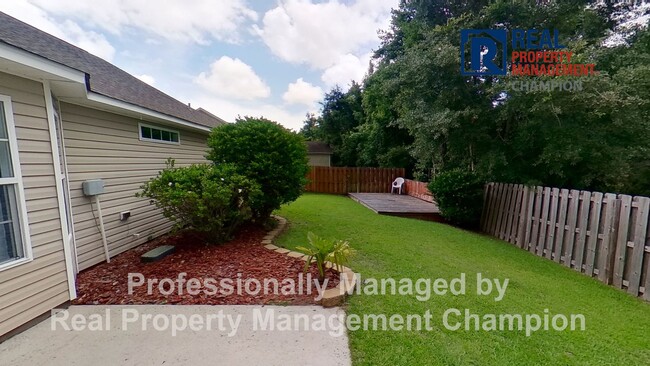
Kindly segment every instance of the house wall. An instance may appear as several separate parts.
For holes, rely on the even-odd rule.
[[[60,103],[70,188],[72,210],[79,271],[105,260],[101,236],[96,219],[96,206],[82,193],[82,182],[91,179],[104,179],[106,191],[100,197],[110,256],[114,256],[169,231],[173,225],[146,199],[134,197],[141,185],[164,168],[166,159],[172,156],[178,166],[205,162],[207,133],[195,132],[174,127],[167,127],[180,132],[180,145],[139,141],[138,122],[147,122],[115,114],[66,103]],[[132,216],[122,223],[119,219],[119,212],[130,211]]]
[[[320,154],[308,154],[309,164],[311,166],[329,166],[331,165],[330,160],[330,155]]]
[[[20,161],[24,185],[33,259],[32,261],[0,271],[0,336],[8,332],[70,299],[68,288],[64,250],[59,213],[51,141],[44,94],[44,87],[41,83],[0,72],[0,94],[10,96],[12,101]]]

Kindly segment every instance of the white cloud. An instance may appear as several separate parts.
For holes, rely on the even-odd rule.
[[[264,103],[264,104],[241,102],[231,101],[216,97],[205,95],[197,95],[192,98],[188,98],[191,102],[192,106],[200,106],[223,119],[233,123],[238,116],[264,117],[277,122],[287,128],[297,131],[302,127],[306,112],[294,113],[286,109],[276,105]]]
[[[271,93],[270,88],[255,72],[252,67],[243,62],[239,59],[233,59],[227,56],[223,56],[211,64],[209,72],[202,72],[195,78],[194,82],[199,85],[207,91],[215,95],[228,98],[249,100],[269,97]]]
[[[308,107],[315,108],[316,104],[323,96],[323,92],[321,88],[303,80],[303,78],[299,78],[295,82],[288,85],[287,91],[283,94],[282,99],[287,103],[291,105],[303,105]]]
[[[300,129],[306,112],[317,112],[317,102],[322,98],[323,89],[337,84],[346,89],[352,79],[360,81],[367,70],[371,50],[379,45],[377,30],[388,28],[391,10],[400,0],[277,0],[259,5],[267,10],[262,19],[248,6],[254,1],[242,0],[223,1],[205,0],[110,0],[101,3],[75,0],[13,0],[0,2],[0,10],[108,60],[115,59],[119,66],[131,71],[141,80],[167,91],[172,95],[195,106],[200,106],[231,122],[239,115],[265,116],[293,129]],[[205,49],[194,46],[213,43],[211,51],[221,52],[219,42],[243,43],[244,47],[260,47],[258,42],[244,43],[243,37],[251,37],[251,33],[265,43],[269,53],[286,62],[305,65],[322,72],[321,78],[310,83],[299,77],[307,72],[304,67],[297,67],[295,72],[269,67],[267,72],[282,72],[282,78],[296,81],[287,85],[270,85],[280,92],[272,98],[269,83],[277,78],[266,79],[243,61],[246,56],[217,58],[210,66],[196,70],[194,65],[206,63],[201,58],[205,53],[193,54],[188,50]],[[120,47],[118,55],[108,39]],[[142,49],[127,49],[134,44],[140,44]],[[123,42],[126,37],[137,42]]]
[[[115,54],[115,49],[106,38],[102,34],[82,28],[78,23],[68,19],[62,22],[57,22],[52,18],[43,10],[24,0],[18,0],[14,1],[8,1],[0,3],[0,10],[16,18],[52,35],[68,42],[89,52],[106,60],[111,61]]]
[[[141,74],[143,75],[135,75],[136,77],[137,78],[146,83],[152,86],[154,86],[155,82],[156,81],[154,77],[146,74]]]
[[[272,52],[283,60],[295,63],[304,63],[319,69],[326,69],[339,61],[340,56],[351,53],[356,55],[365,54],[378,43],[377,30],[387,28],[390,18],[390,10],[398,4],[398,0],[358,0],[351,4],[345,4],[335,0],[319,3],[303,0],[280,0],[278,6],[266,12],[263,18],[261,27],[255,25],[254,30],[262,39]]]
[[[143,30],[147,32],[170,40],[181,41],[192,41],[202,44],[209,43],[211,38],[224,41],[237,42],[239,33],[238,28],[244,22],[257,19],[257,13],[249,8],[243,0],[220,1],[206,0],[160,1],[159,3],[148,0],[118,0],[98,2],[94,1],[66,0],[28,0],[33,4],[53,14],[75,18],[95,27],[104,29],[115,34],[119,34],[130,28]]]
[[[351,54],[347,54],[339,57],[338,61],[324,71],[321,77],[322,81],[330,88],[339,85],[344,91],[348,87],[352,80],[361,81],[368,70],[371,57],[371,53],[368,53],[359,57]]]

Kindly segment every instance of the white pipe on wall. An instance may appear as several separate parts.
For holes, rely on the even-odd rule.
[[[95,195],[95,201],[97,208],[99,220],[100,232],[101,233],[106,261],[108,263],[110,263],[110,258],[106,236],[104,226],[102,213],[100,203],[99,195]]]

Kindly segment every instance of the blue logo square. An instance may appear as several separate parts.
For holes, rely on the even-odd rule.
[[[506,30],[485,29],[463,29],[461,32],[460,56],[461,60],[461,75],[474,76],[503,75],[507,75],[507,34]],[[469,54],[469,63],[466,63],[466,54]]]

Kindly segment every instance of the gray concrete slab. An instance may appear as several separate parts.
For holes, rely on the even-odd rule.
[[[0,344],[0,365],[223,365],[351,365],[346,331],[343,322],[344,312],[339,308],[327,309],[317,306],[154,306],[142,305],[138,306],[72,306],[65,312],[58,312],[48,319]]]

